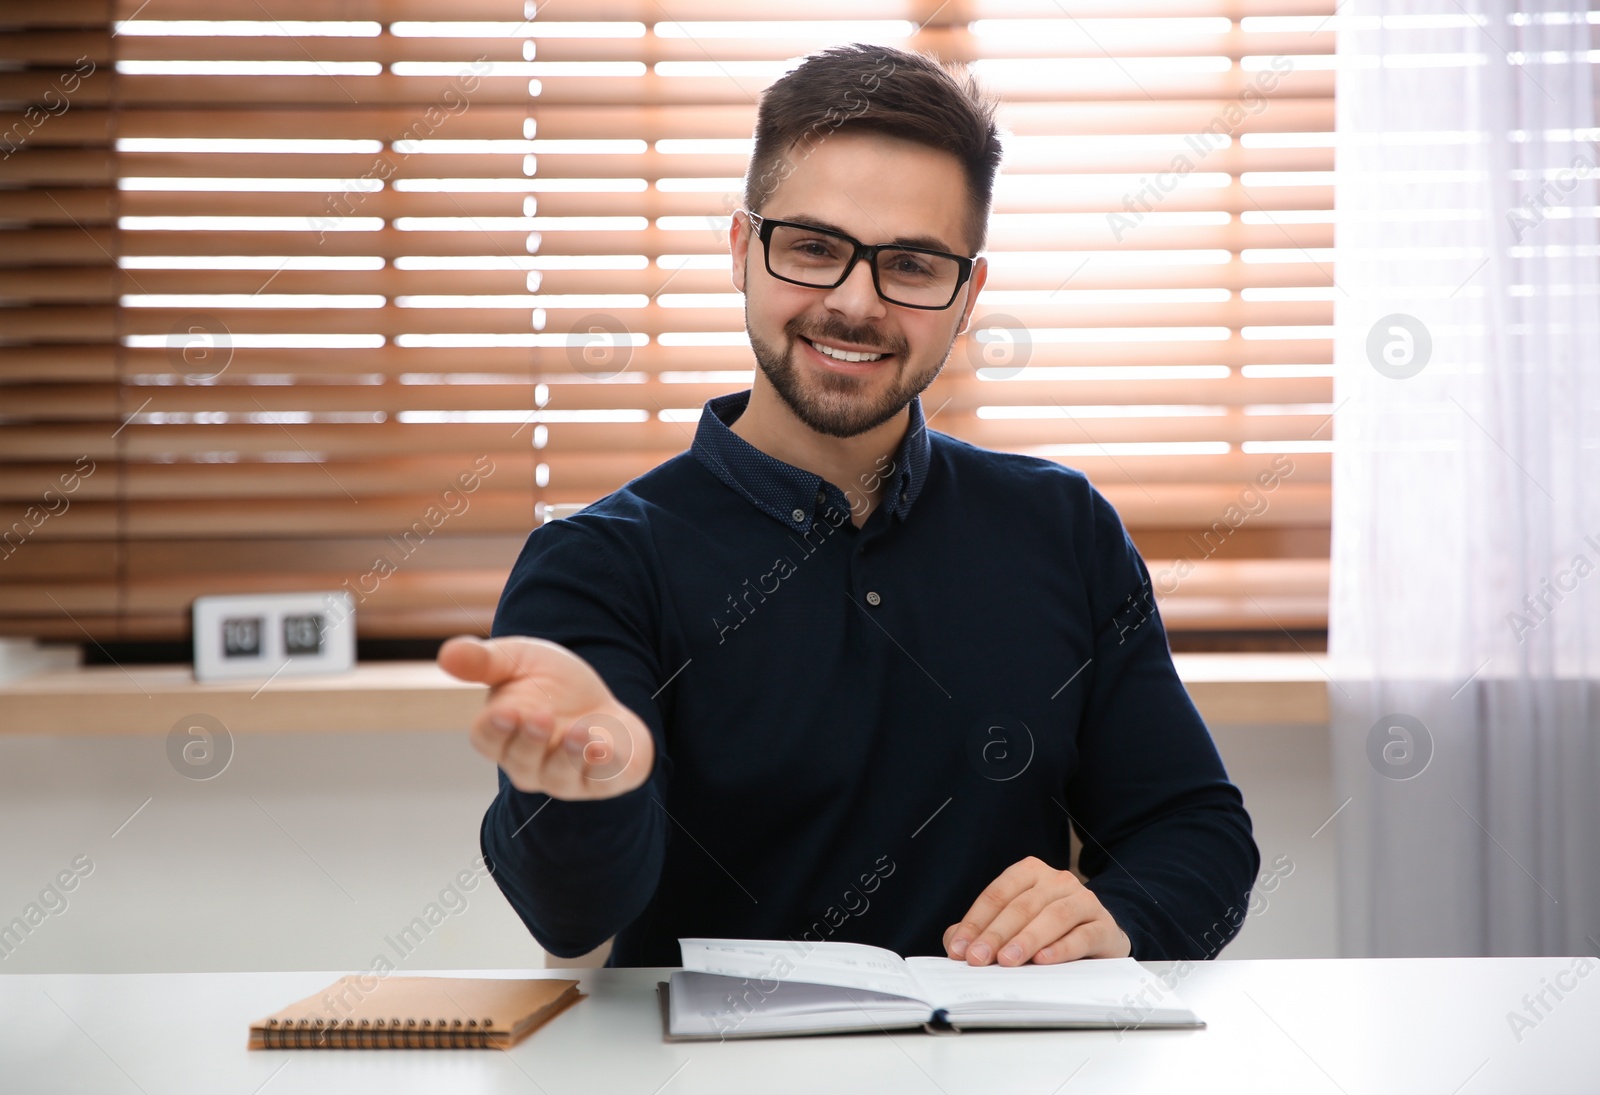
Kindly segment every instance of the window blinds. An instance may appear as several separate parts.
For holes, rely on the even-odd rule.
[[[550,0],[535,10],[504,0],[311,3],[157,1],[10,6],[0,38],[0,234],[0,629],[74,641],[184,637],[192,598],[218,592],[345,589],[356,598],[363,637],[427,637],[486,630],[508,567],[533,522],[596,498],[688,446],[704,400],[749,385],[752,367],[725,247],[760,90],[807,51],[840,41],[876,41],[968,62],[1001,98],[1007,150],[990,233],[990,287],[924,404],[935,428],[989,447],[1039,454],[1085,470],[1121,511],[1150,566],[1169,626],[1178,631],[1296,631],[1325,625],[1331,432],[1332,2],[1053,4],[1027,1],[738,5],[728,0]]]

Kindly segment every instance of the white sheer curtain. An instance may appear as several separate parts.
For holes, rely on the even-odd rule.
[[[1584,3],[1351,2],[1339,7],[1336,364],[1332,606],[1330,616],[1336,814],[1325,831],[1339,841],[1342,947],[1346,956],[1595,953],[1600,941],[1600,353],[1600,248],[1597,244],[1596,26]]]

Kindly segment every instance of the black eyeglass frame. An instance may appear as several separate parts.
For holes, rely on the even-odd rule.
[[[844,284],[860,259],[867,258],[877,296],[886,302],[901,307],[923,310],[947,310],[954,304],[958,295],[971,276],[975,259],[933,249],[894,243],[875,245],[866,245],[845,234],[804,223],[772,219],[744,210],[740,210],[753,225],[761,242],[767,272],[777,280],[809,288],[832,289]],[[852,253],[839,277],[832,284],[818,284],[801,281],[776,273],[771,266],[770,241],[773,231],[779,227],[790,227],[840,240],[852,247]],[[958,267],[958,276],[949,299],[942,305],[911,304],[890,297],[883,290],[876,261],[877,255],[885,251],[921,254],[954,260]]]

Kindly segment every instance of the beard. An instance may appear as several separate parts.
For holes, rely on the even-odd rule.
[[[931,367],[919,374],[908,369],[908,346],[903,339],[887,339],[869,327],[852,327],[832,316],[812,323],[797,317],[786,322],[784,332],[790,342],[786,353],[755,335],[746,308],[746,325],[756,362],[782,401],[801,422],[817,433],[838,438],[853,438],[880,426],[900,413],[937,378],[947,359],[954,341]],[[880,396],[870,394],[879,379],[876,375],[860,376],[807,370],[805,377],[796,361],[797,343],[802,337],[880,347],[895,357],[883,368],[899,368],[890,385]]]

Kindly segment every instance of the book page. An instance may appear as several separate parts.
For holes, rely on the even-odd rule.
[[[765,983],[788,982],[836,986],[923,1000],[916,978],[909,973],[904,959],[885,949],[853,943],[692,938],[679,940],[684,969]]]
[[[669,1032],[676,1037],[752,1037],[761,1035],[916,1027],[927,1021],[931,1010],[926,1005],[897,996],[847,988],[788,981],[766,982],[681,970],[671,973]]]
[[[1153,978],[1132,959],[1090,959],[1050,965],[996,966],[973,967],[960,960],[938,957],[911,957],[905,963],[922,989],[924,999],[954,1016],[1051,1016],[1079,1021],[1115,1021],[1128,1013],[1127,1001],[1147,990]],[[1149,1015],[1165,1021],[1178,1021],[1191,1016],[1172,992],[1162,993],[1161,1007]]]

